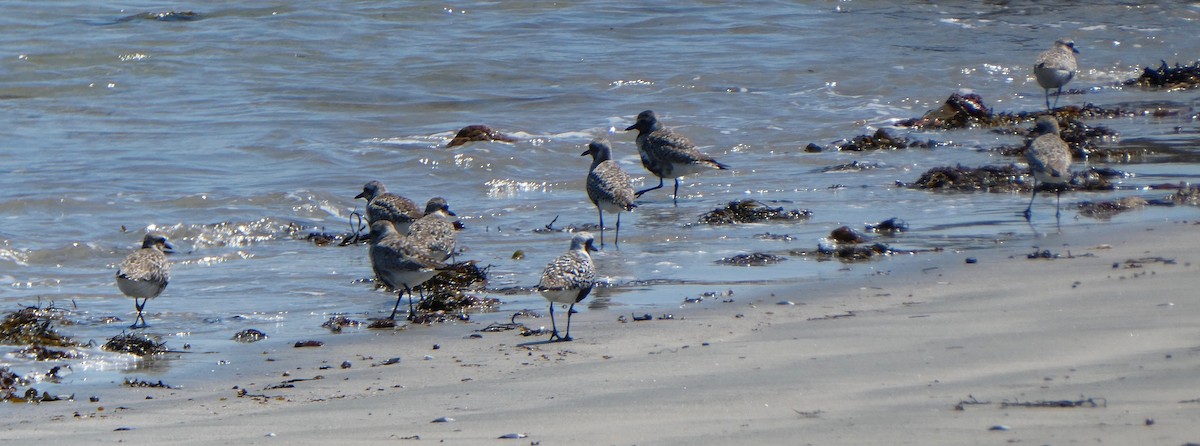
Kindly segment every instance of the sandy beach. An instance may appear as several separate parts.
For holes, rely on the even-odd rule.
[[[212,378],[170,389],[115,387],[94,403],[79,395],[75,401],[9,407],[1,436],[24,443],[227,444],[434,443],[493,444],[1135,444],[1179,445],[1200,441],[1200,392],[1195,385],[1200,366],[1200,307],[1194,299],[1200,284],[1195,248],[1200,245],[1200,225],[1179,221],[1117,225],[1071,234],[1043,234],[1039,247],[1007,245],[971,252],[946,252],[847,265],[851,278],[794,284],[755,296],[735,294],[672,311],[673,320],[619,321],[617,312],[586,311],[574,318],[574,342],[552,343],[511,332],[471,334],[480,327],[469,324],[328,336],[320,348],[292,348],[293,340],[270,340],[240,348],[248,352],[233,365],[215,366]],[[1027,254],[1046,249],[1059,257],[1031,259]]]

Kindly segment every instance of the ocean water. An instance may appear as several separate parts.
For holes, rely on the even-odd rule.
[[[372,289],[365,246],[319,247],[303,239],[310,231],[346,232],[364,182],[376,180],[421,203],[433,196],[445,197],[467,227],[459,235],[460,256],[490,266],[490,290],[535,284],[544,264],[567,248],[569,234],[537,232],[557,217],[555,228],[597,222],[583,189],[590,158],[580,156],[590,138],[605,135],[613,141],[614,157],[644,187],[654,184],[638,161],[633,133],[622,131],[646,108],[732,169],[684,179],[678,207],[671,205],[670,186],[644,195],[636,212],[622,215],[622,243],[595,256],[600,274],[608,284],[587,301],[583,312],[668,312],[687,298],[714,291],[748,295],[761,285],[795,284],[798,301],[807,283],[855,278],[923,257],[988,248],[996,243],[1051,245],[1055,234],[1130,221],[1162,221],[1197,218],[1195,207],[1149,208],[1102,220],[1078,216],[1073,204],[1131,196],[1159,198],[1169,192],[1148,187],[1200,180],[1200,91],[1164,92],[1118,86],[1146,66],[1200,59],[1200,7],[1192,3],[1133,5],[1117,2],[1051,5],[1009,2],[896,5],[890,2],[464,2],[198,2],[165,9],[157,2],[113,3],[8,1],[0,18],[0,306],[6,312],[38,303],[70,309],[74,325],[61,327],[66,334],[103,343],[133,320],[133,304],[114,286],[114,268],[150,228],[164,231],[176,245],[171,285],[148,306],[150,329],[175,349],[233,350],[232,334],[253,327],[277,339],[298,340],[331,336],[319,325],[335,313],[362,319],[386,316],[395,296]],[[1115,191],[1064,194],[1062,222],[1055,222],[1051,193],[1037,200],[1031,225],[1019,215],[1030,198],[1025,194],[937,193],[900,187],[934,166],[1021,163],[987,149],[1020,143],[1020,138],[986,130],[911,132],[892,124],[924,114],[955,92],[976,92],[996,111],[1034,111],[1043,107],[1043,93],[1030,73],[1033,59],[1059,37],[1072,37],[1080,50],[1080,71],[1058,105],[1096,105],[1163,112],[1088,122],[1120,132],[1102,146],[1147,151],[1122,164],[1077,160],[1073,168],[1111,167],[1128,173]],[[893,217],[904,219],[911,231],[882,240],[899,249],[943,251],[850,264],[795,255],[841,225],[856,227]],[[61,385],[63,389],[126,375],[184,379],[213,361],[208,355],[187,355],[152,365],[86,347]],[[745,197],[814,214],[805,222],[712,227],[693,223],[706,211]],[[933,149],[806,153],[804,149],[879,130],[946,143]],[[450,149],[445,145],[460,127],[481,123],[521,139],[516,143],[476,143]],[[778,265],[750,268],[717,265],[717,258],[760,251],[789,257]],[[506,319],[513,309],[546,307],[540,295],[488,293],[506,302],[498,312],[475,320]],[[23,373],[50,368],[12,354],[17,346],[0,346],[0,363]],[[825,168],[857,161],[874,169],[826,172]],[[172,11],[196,14],[151,19],[143,14]],[[768,240],[763,233],[790,235],[790,240]]]

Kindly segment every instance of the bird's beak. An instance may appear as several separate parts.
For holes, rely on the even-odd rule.
[[[625,131],[628,131],[633,130],[637,128],[637,124],[635,122],[635,124],[630,126],[625,129]]]
[[[586,156],[591,154],[592,152],[591,148],[589,146],[589,149],[583,152],[580,156]]]
[[[164,241],[163,245],[164,249],[163,250],[164,253],[173,253],[174,247],[169,243]]]
[[[355,196],[354,198],[357,199],[366,197],[366,192],[364,191]]]
[[[585,247],[586,252],[587,251],[598,252],[601,251],[597,248],[596,248],[593,242],[588,242]]]
[[[450,216],[457,216],[457,214],[452,211],[448,209],[446,209],[445,212]]]

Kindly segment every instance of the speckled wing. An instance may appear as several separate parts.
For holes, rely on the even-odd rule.
[[[583,300],[590,292],[594,285],[595,274],[589,257],[584,251],[572,250],[551,262],[544,271],[537,289],[549,300],[562,303],[575,303]]]
[[[439,213],[431,213],[412,223],[409,229],[409,237],[414,248],[424,250],[430,258],[437,258],[440,262],[450,258],[456,247],[456,234],[453,223]]]
[[[588,173],[586,188],[589,198],[595,204],[611,212],[622,210],[628,211],[633,209],[635,196],[629,175],[612,160],[604,160]]]
[[[383,220],[393,221],[402,234],[408,226],[422,215],[423,211],[411,200],[405,197],[389,193],[385,193],[375,197],[367,206],[368,222]]]
[[[125,295],[132,297],[153,298],[158,296],[165,288],[169,281],[169,263],[162,252],[153,248],[141,248],[128,255],[120,265],[116,274],[118,286]]]
[[[411,238],[400,236],[388,236],[372,244],[369,249],[369,254],[374,272],[387,284],[394,289],[402,290],[405,286],[415,287],[438,274],[438,270],[445,267],[445,263],[441,260],[430,256],[428,252],[413,244]]]
[[[1036,62],[1034,69],[1036,79],[1043,88],[1056,88],[1064,86],[1071,81],[1077,69],[1077,62],[1072,51],[1057,44],[1055,46],[1041,53]]]
[[[700,152],[688,139],[669,130],[661,129],[645,135],[639,135],[638,145],[644,165],[649,157],[652,164],[659,168],[656,170],[647,165],[647,169],[657,174],[661,172],[663,177],[677,177],[692,173],[697,167],[702,168],[723,169],[728,167],[709,156]],[[689,173],[679,173],[684,169]]]
[[[1056,135],[1050,134],[1040,136],[1032,141],[1026,152],[1026,158],[1034,175],[1041,181],[1049,183],[1064,183],[1070,180],[1069,166],[1071,158],[1068,146]]]

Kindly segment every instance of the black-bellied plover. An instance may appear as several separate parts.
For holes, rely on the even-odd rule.
[[[164,235],[157,232],[150,232],[144,236],[141,248],[129,254],[119,266],[115,276],[118,288],[127,296],[134,298],[137,315],[134,322],[130,328],[138,328],[140,320],[142,328],[147,326],[143,316],[144,306],[148,300],[158,297],[168,285],[169,277],[169,263],[164,253],[173,249]]]
[[[415,319],[415,309],[412,299],[412,289],[421,285],[438,274],[446,265],[438,255],[431,256],[428,251],[415,244],[412,237],[401,235],[390,220],[381,220],[372,223],[369,253],[372,267],[377,276],[386,285],[397,292],[397,300],[389,319],[394,320],[403,296],[407,292],[409,296],[409,320]]]
[[[589,148],[581,156],[592,155],[592,162],[586,182],[586,191],[589,198],[598,210],[599,218],[601,247],[604,247],[604,230],[603,215],[605,211],[617,213],[616,234],[613,245],[619,245],[620,212],[625,211],[632,211],[637,205],[632,202],[635,198],[629,175],[612,159],[610,144],[607,139],[597,138],[589,143]]]
[[[1045,89],[1046,105],[1048,111],[1052,109],[1050,104],[1049,93],[1051,89],[1057,89],[1055,104],[1056,108],[1058,98],[1062,93],[1062,87],[1072,80],[1077,70],[1077,63],[1075,54],[1080,52],[1075,48],[1073,40],[1065,38],[1056,41],[1051,48],[1041,53],[1038,58],[1033,70],[1038,84]]]
[[[730,169],[727,165],[720,163],[710,156],[702,153],[686,138],[662,126],[658,121],[654,112],[649,109],[640,113],[635,124],[628,127],[626,131],[637,129],[639,133],[636,140],[642,163],[645,168],[660,179],[659,185],[636,192],[635,196],[639,197],[647,191],[663,188],[663,178],[673,178],[675,182],[673,202],[677,204],[679,178],[688,175],[711,169]]]
[[[448,217],[457,215],[450,210],[445,198],[435,196],[428,201],[425,210],[424,216],[412,223],[409,229],[409,237],[413,239],[413,244],[429,253],[429,257],[444,261],[453,255],[456,247],[456,230],[453,221]]]
[[[586,232],[574,233],[569,250],[548,264],[542,275],[537,290],[550,302],[549,309],[552,325],[551,341],[572,341],[569,332],[571,316],[575,304],[583,300],[591,291],[595,282],[595,274],[589,251],[595,251],[593,235]],[[560,336],[556,327],[553,310],[556,304],[569,304],[565,336]]]
[[[413,201],[405,197],[388,192],[383,182],[373,180],[365,184],[362,192],[354,197],[367,199],[366,213],[368,224],[381,220],[388,220],[393,222],[400,233],[406,235],[409,231],[409,226],[423,215],[421,211]]]
[[[1054,185],[1056,190],[1056,217],[1060,216],[1059,204],[1062,189],[1070,182],[1071,178],[1069,167],[1071,160],[1071,156],[1068,146],[1059,136],[1060,129],[1057,120],[1052,116],[1044,115],[1037,118],[1035,132],[1039,135],[1031,141],[1025,151],[1025,155],[1034,179],[1033,193],[1029,205],[1023,214],[1028,221],[1031,217],[1031,208],[1040,183]]]

